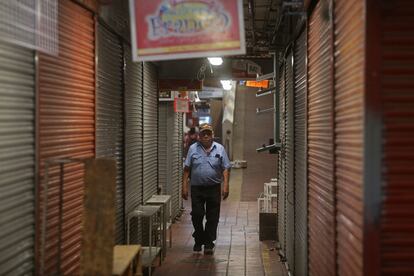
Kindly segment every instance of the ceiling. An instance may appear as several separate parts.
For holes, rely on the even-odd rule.
[[[281,5],[282,0],[243,0],[244,12],[245,35],[246,41],[246,56],[267,57],[269,56],[269,52],[272,47],[272,38],[277,25],[277,20],[280,15]]]

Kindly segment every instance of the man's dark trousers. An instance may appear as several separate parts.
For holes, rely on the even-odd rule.
[[[196,244],[211,245],[216,239],[217,228],[219,220],[220,213],[221,193],[221,184],[216,184],[211,186],[191,186],[191,190],[192,210],[191,214],[192,216],[192,222],[195,230],[193,234],[194,239]],[[205,214],[206,220],[205,229],[203,226],[203,220]]]

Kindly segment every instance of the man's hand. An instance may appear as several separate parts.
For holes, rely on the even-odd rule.
[[[182,191],[182,197],[185,201],[186,200],[188,199],[188,190],[183,188]]]
[[[222,192],[222,196],[223,200],[226,200],[227,199],[229,195],[229,190],[227,186],[226,188],[226,184],[223,188]]]

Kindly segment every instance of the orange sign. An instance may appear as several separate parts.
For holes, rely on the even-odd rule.
[[[269,80],[264,80],[260,81],[246,81],[246,86],[249,87],[266,88],[270,87],[269,86]]]

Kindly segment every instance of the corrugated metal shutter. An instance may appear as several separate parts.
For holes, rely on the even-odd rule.
[[[180,174],[182,174],[182,162],[180,153],[181,149],[182,139],[180,135],[182,127],[182,113],[178,113],[174,112],[173,103],[171,102],[161,102],[159,106],[159,167],[159,182],[164,195],[165,194],[171,195],[172,207],[172,216],[176,218],[181,208],[181,203],[180,199],[181,197]]]
[[[143,163],[143,181],[144,185],[143,192],[143,198],[144,202],[150,198],[153,195],[157,193],[158,179],[158,108],[157,73],[155,65],[146,61],[144,64],[144,77],[143,81],[144,85],[143,92]]]
[[[173,126],[172,133],[173,133],[172,140],[172,158],[173,162],[172,167],[172,172],[173,208],[173,217],[176,217],[178,215],[181,208],[180,201],[181,196],[180,181],[180,175],[183,171],[180,171],[180,165],[182,161],[180,163],[180,152],[182,141],[180,138],[180,131],[179,127],[180,120],[180,116],[182,116],[182,113],[178,113],[174,112],[172,104],[171,106]]]
[[[172,194],[171,190],[170,179],[168,175],[169,167],[171,166],[171,162],[169,162],[169,154],[168,154],[171,149],[168,143],[169,134],[171,135],[168,129],[168,117],[169,105],[172,105],[167,102],[159,102],[159,117],[158,124],[159,122],[158,141],[158,151],[159,181],[159,185],[163,194],[171,195]]]
[[[131,47],[124,44],[124,51],[126,63],[125,72],[125,145],[125,208],[126,214],[137,208],[142,202],[142,187],[143,183],[142,166],[143,168],[142,159],[143,152],[142,143],[142,93],[142,63],[132,62]],[[131,243],[139,243],[141,235],[141,227],[134,224],[131,220]]]
[[[0,182],[0,275],[26,275],[31,274],[34,268],[34,259],[35,209],[34,194],[35,183],[34,179],[35,161],[35,146],[34,119],[35,97],[34,88],[35,84],[34,69],[34,52],[16,46],[0,42],[0,173],[1,177]]]
[[[382,117],[383,126],[382,131],[383,136],[382,175],[383,182],[381,184],[382,190],[381,237],[381,275],[414,275],[414,246],[413,229],[414,207],[414,140],[414,98],[413,94],[414,82],[414,58],[413,54],[414,36],[414,2],[406,0],[397,0],[391,2],[381,1],[381,18],[379,22],[381,30],[381,68],[376,72],[380,72]]]
[[[307,233],[307,173],[307,151],[306,120],[307,87],[306,64],[306,29],[300,35],[295,44],[294,53],[294,80],[295,84],[294,109],[294,147],[295,170],[294,174],[295,190],[295,275],[307,275],[308,242]]]
[[[282,146],[279,155],[279,167],[278,174],[279,172],[278,185],[278,228],[279,240],[282,254],[286,254],[286,105],[285,96],[286,91],[285,86],[285,69],[283,65],[283,68],[280,72],[280,94],[279,92],[280,100],[280,137]]]
[[[59,56],[55,57],[39,54],[39,131],[40,139],[39,143],[40,177],[44,180],[44,163],[46,159],[55,158],[89,158],[95,155],[95,46],[94,23],[93,14],[71,1],[59,1]],[[62,262],[60,267],[62,274],[75,275],[79,273],[81,238],[81,221],[83,206],[83,199],[84,183],[83,178],[84,170],[82,165],[72,164],[65,166],[63,200],[62,257]],[[58,235],[57,230],[58,212],[58,194],[59,174],[56,168],[51,168],[49,176],[49,184],[46,250],[44,275],[49,275],[56,271],[57,261],[57,245]],[[38,242],[40,247],[40,235],[38,235]],[[39,222],[42,214],[40,213]]]
[[[104,157],[116,159],[117,170],[116,185],[116,235],[115,240],[117,244],[123,244],[125,235],[124,226],[125,189],[124,178],[124,145],[123,136],[124,132],[123,109],[123,54],[121,42],[118,37],[101,25],[100,24],[98,34],[98,40],[99,44],[98,51],[98,88],[96,102],[97,107],[96,136],[96,157]]]
[[[184,114],[182,113],[178,113],[178,122],[177,120],[178,128],[178,141],[179,147],[177,164],[178,168],[178,197],[179,213],[183,206],[183,200],[181,196],[182,185],[183,179],[183,145],[184,131],[183,127],[184,119]]]
[[[295,256],[294,252],[295,240],[295,195],[294,172],[294,110],[293,72],[293,53],[290,53],[286,60],[285,68],[286,80],[285,95],[286,116],[285,149],[286,153],[285,157],[286,167],[285,169],[286,173],[285,179],[286,187],[286,204],[285,202],[286,210],[286,255],[289,269],[293,275],[295,274],[294,270]]]
[[[310,18],[308,40],[308,125],[308,149],[309,217],[309,275],[328,276],[335,275],[335,265],[336,261],[335,252],[335,195],[333,173],[333,110],[332,87],[332,33],[327,1],[319,1],[316,6]]]
[[[336,167],[337,229],[337,250],[338,254],[337,259],[339,275],[363,275],[363,250],[362,246],[363,234],[363,121],[364,87],[364,2],[356,0],[341,0],[335,2],[335,102],[335,152],[336,156],[335,163]]]

